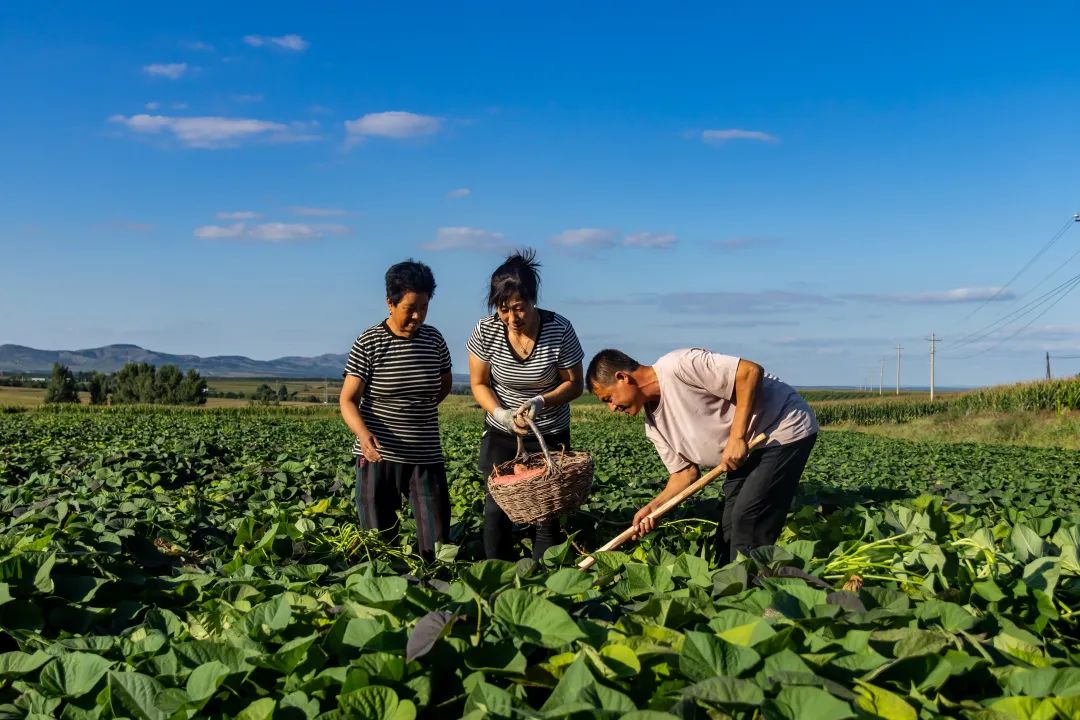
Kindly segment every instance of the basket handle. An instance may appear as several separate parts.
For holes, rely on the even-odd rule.
[[[546,462],[549,468],[556,469],[557,467],[546,445],[546,443],[542,435],[532,419],[526,415],[521,416],[528,425],[537,439]],[[515,433],[517,442],[517,451],[515,456],[515,460],[524,456],[523,436],[519,434]]]

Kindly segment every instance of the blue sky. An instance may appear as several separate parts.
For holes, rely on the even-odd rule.
[[[607,346],[621,347],[646,362],[675,347],[701,346],[754,359],[796,384],[876,384],[884,357],[886,386],[895,379],[894,345],[904,345],[903,384],[926,385],[929,371],[927,334],[939,334],[938,382],[944,386],[1007,382],[1041,376],[1044,354],[1080,355],[1080,292],[1057,298],[962,344],[958,342],[1080,272],[1080,223],[1068,224],[1080,205],[1075,143],[1080,120],[1080,58],[1071,39],[1080,16],[1076,3],[869,6],[865,4],[571,3],[532,4],[188,3],[181,4],[8,2],[0,6],[0,150],[0,252],[5,259],[0,341],[60,350],[128,342],[167,352],[272,357],[344,352],[359,331],[384,316],[382,274],[390,263],[412,256],[432,265],[439,285],[428,320],[447,336],[458,372],[465,372],[464,341],[482,310],[487,277],[509,247],[535,246],[545,267],[541,304],[572,319],[588,354]],[[1009,287],[1004,283],[1061,230],[1061,237]],[[1080,372],[1080,360],[1054,360],[1055,372]]]

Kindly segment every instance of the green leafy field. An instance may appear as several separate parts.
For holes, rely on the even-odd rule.
[[[597,569],[586,575],[573,568],[579,548],[595,548],[621,530],[637,507],[656,492],[663,471],[635,420],[605,416],[598,407],[575,410],[574,445],[594,453],[598,474],[590,503],[568,521],[574,542],[549,551],[547,570],[531,562],[478,561],[481,493],[475,462],[480,417],[464,406],[445,413],[443,429],[454,502],[454,543],[428,566],[404,547],[388,547],[355,526],[348,430],[326,414],[279,411],[38,410],[0,415],[0,506],[5,524],[0,550],[0,717],[275,718],[545,717],[1080,718],[1080,497],[1080,453],[1064,451],[902,442],[843,432],[824,432],[810,462],[797,506],[779,546],[718,569],[708,561],[720,492],[711,487],[645,543],[598,556]]]

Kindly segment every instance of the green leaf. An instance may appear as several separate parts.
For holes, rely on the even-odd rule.
[[[588,668],[584,655],[580,655],[567,667],[558,684],[540,709],[542,713],[551,714],[561,710],[575,709],[582,707],[625,713],[637,709],[632,700],[622,693],[597,683],[594,677]]]
[[[626,645],[616,643],[602,647],[599,654],[605,666],[609,668],[617,677],[631,677],[641,672],[641,664],[635,652]]]
[[[751,681],[730,677],[719,676],[709,678],[681,690],[681,696],[699,700],[711,704],[725,706],[760,706],[764,701],[764,695],[760,687]]]
[[[1080,695],[1080,668],[1052,668],[1024,669],[1018,670],[1009,675],[1006,685],[1008,692],[1013,695],[1021,695],[1039,698],[1050,696],[1059,696],[1063,697]]]
[[[359,575],[351,575],[346,582],[346,586],[350,593],[362,603],[369,606],[388,610],[404,598],[408,589],[408,583],[404,578],[392,576],[371,577]]]
[[[261,698],[251,703],[236,716],[236,720],[271,720],[274,714],[276,703],[273,698]]]
[[[410,700],[400,701],[396,693],[388,687],[373,685],[360,688],[349,693],[337,696],[339,709],[349,717],[358,720],[412,720],[416,714],[416,708]]]
[[[252,658],[250,662],[256,666],[275,670],[284,674],[290,673],[302,663],[309,658],[312,646],[320,636],[316,633],[307,636],[299,637],[283,644],[274,652],[258,657]]]
[[[288,627],[292,618],[291,608],[285,595],[281,594],[272,599],[257,605],[243,617],[238,626],[246,635],[256,631],[264,635],[271,635]]]
[[[519,639],[548,648],[559,648],[575,640],[585,638],[584,634],[566,611],[553,603],[524,590],[512,589],[502,592],[497,598],[494,609],[495,617],[505,624]]]
[[[218,661],[211,661],[201,665],[191,672],[187,679],[186,690],[191,699],[196,702],[207,700],[215,694],[222,683],[233,672],[228,666]]]
[[[889,691],[856,679],[856,706],[863,710],[885,720],[917,720],[918,716],[916,711],[901,697]]]
[[[297,718],[301,713],[306,720],[313,720],[319,713],[320,705],[317,699],[309,698],[306,693],[299,691],[295,691],[282,698],[278,705],[278,712],[284,718]],[[290,709],[294,709],[299,712],[290,712]]]
[[[584,593],[592,587],[594,576],[574,568],[562,568],[549,576],[545,583],[546,587],[557,594],[570,596]]]
[[[459,576],[461,581],[478,595],[483,598],[488,598],[512,583],[516,575],[516,567],[514,563],[502,560],[489,559],[478,562],[470,566]]]
[[[1038,533],[1026,526],[1017,524],[1013,529],[1010,537],[1017,559],[1025,563],[1045,555],[1046,551],[1045,543]]]
[[[493,717],[508,718],[512,716],[513,708],[513,699],[510,693],[503,689],[482,681],[473,687],[466,700],[464,710],[466,716],[472,712],[480,713],[479,717]],[[581,575],[580,571],[573,570]]]
[[[215,661],[222,663],[235,672],[247,670],[252,668],[248,660],[256,654],[247,648],[222,642],[210,641],[190,641],[176,644],[172,646],[177,655],[186,660],[188,664],[196,666]]]
[[[41,687],[50,695],[69,698],[78,697],[92,690],[114,663],[94,654],[78,652],[72,652],[62,656],[42,670],[40,677]]]
[[[693,631],[685,632],[685,638],[679,658],[679,669],[690,679],[698,681],[719,675],[737,677],[755,666],[760,660],[758,653],[748,647],[733,644],[710,634]]]
[[[999,716],[1016,720],[1055,720],[1058,716],[1053,699],[1042,699],[1029,697],[1015,696],[999,700],[990,705],[990,709]]]
[[[1059,578],[1061,574],[1060,558],[1042,557],[1032,561],[1025,566],[1022,577],[1023,581],[1028,588],[1041,591],[1052,597]]]
[[[792,720],[839,720],[856,717],[849,704],[837,699],[827,692],[818,688],[805,686],[796,686],[782,688],[774,701],[776,709],[782,717]]]
[[[16,651],[0,654],[0,678],[8,680],[28,674],[38,669],[53,659],[53,656],[41,651],[30,654]]]
[[[527,662],[525,657],[510,641],[499,643],[485,644],[467,649],[464,654],[465,666],[472,670],[488,673],[524,675],[527,669]]]
[[[110,671],[108,675],[109,695],[113,713],[119,716],[131,716],[140,720],[164,720],[166,716],[165,712],[158,708],[155,703],[156,698],[164,688],[154,678],[137,672],[122,672]]]

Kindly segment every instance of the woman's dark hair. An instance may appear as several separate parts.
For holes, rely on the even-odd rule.
[[[540,276],[538,270],[540,264],[536,259],[536,251],[530,248],[512,254],[492,273],[487,301],[488,309],[493,310],[506,303],[515,295],[535,305],[538,299]]]
[[[397,305],[406,293],[413,292],[420,294],[426,294],[430,299],[434,294],[436,283],[432,271],[426,264],[409,259],[409,260],[392,265],[387,271],[385,275],[386,297],[393,305]]]

